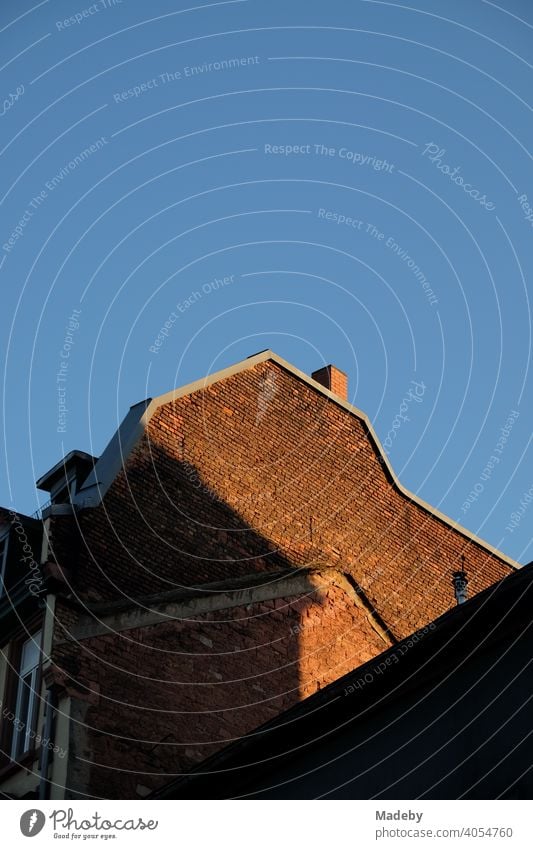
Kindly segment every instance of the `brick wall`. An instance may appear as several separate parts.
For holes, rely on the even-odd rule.
[[[509,573],[510,566],[403,496],[394,486],[369,440],[364,423],[274,363],[266,362],[159,408],[100,507],[80,514],[81,546],[68,564],[80,599],[134,599],[156,593],[284,569],[334,569],[362,589],[394,638],[400,639],[423,627],[454,604],[451,577],[464,556],[472,595]],[[58,605],[55,656],[61,678],[73,696],[74,711],[71,784],[102,796],[134,797],[138,784],[151,788],[185,769],[388,647],[368,616],[340,588],[330,587],[319,597],[289,597],[172,623],[59,645],[78,616]],[[57,519],[51,536],[61,544],[61,519]]]
[[[124,593],[133,597],[183,585],[190,586],[258,571],[310,564],[339,567],[350,573],[364,587],[398,638],[429,622],[454,604],[451,579],[464,554],[472,594],[479,591],[510,572],[508,565],[404,497],[390,482],[365,432],[364,423],[275,364],[267,362],[160,408],[152,418],[145,438],[137,446],[100,507],[81,516],[84,544],[78,570],[80,590],[108,598]]]
[[[82,709],[77,712],[84,720],[73,727],[73,751],[82,755],[83,760],[71,762],[69,788],[104,797],[135,798],[139,786],[153,789],[167,782],[172,775],[181,774],[235,739],[252,730],[388,647],[362,610],[337,586],[314,587],[310,586],[307,593],[199,615],[192,621],[177,621],[84,640],[76,644],[58,646],[55,659],[63,671],[68,668],[71,679],[62,676],[69,693]]]

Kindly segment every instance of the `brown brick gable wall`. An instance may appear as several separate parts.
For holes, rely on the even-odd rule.
[[[149,423],[147,434],[128,458],[126,472],[120,474],[106,495],[103,506],[81,515],[85,543],[78,569],[80,591],[110,598],[124,593],[133,597],[183,585],[190,586],[257,571],[309,564],[338,567],[355,575],[397,637],[405,636],[442,613],[454,603],[451,579],[464,553],[472,595],[512,571],[506,563],[405,498],[391,483],[371,444],[363,422],[269,361],[159,408]],[[264,391],[266,373],[271,375],[269,393]]]
[[[85,600],[141,597],[186,586],[202,588],[206,583],[285,569],[330,568],[359,585],[398,641],[427,624],[454,604],[451,578],[464,556],[472,595],[512,571],[505,562],[408,499],[395,488],[369,439],[364,422],[274,363],[265,362],[159,408],[100,507],[79,514],[83,538],[79,553],[69,565],[78,595]],[[99,796],[135,796],[137,783],[151,788],[165,779],[144,773],[179,773],[226,744],[388,647],[354,599],[338,587],[330,587],[320,600],[292,596],[183,621],[64,643],[69,628],[77,626],[78,615],[58,602],[55,658],[59,677],[72,694],[74,710],[71,784]],[[60,552],[64,519],[53,520],[51,536]]]
[[[169,781],[169,777],[184,772],[239,737],[257,727],[388,647],[359,606],[338,586],[327,585],[317,575],[315,591],[311,583],[306,593],[199,615],[191,621],[176,621],[83,640],[78,644],[57,646],[56,660],[64,668],[71,664],[72,681],[60,675],[76,703],[73,733],[69,789],[101,797],[136,798],[138,786],[154,789]]]

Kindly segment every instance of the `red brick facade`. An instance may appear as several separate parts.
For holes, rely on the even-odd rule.
[[[85,760],[75,763],[70,778],[70,788],[88,788],[96,796],[135,798],[138,785],[153,789],[217,751],[388,647],[363,614],[336,586],[305,597],[288,597],[198,616],[195,622],[180,621],[127,631],[120,635],[98,636],[80,642],[72,690],[83,710],[79,713],[82,724],[74,729],[79,751],[90,751],[92,767]],[[87,693],[80,693],[81,684],[87,685]]]
[[[220,748],[435,619],[454,604],[452,577],[464,558],[472,595],[510,573],[508,563],[401,493],[378,453],[364,421],[279,365],[267,360],[159,407],[99,507],[79,514],[82,543],[68,564],[77,595],[86,602],[124,601],[189,589],[192,598],[205,599],[216,591],[203,585],[239,579],[246,588],[247,576],[272,573],[272,598],[240,605],[234,600],[212,612],[204,612],[160,624],[83,637],[83,628],[74,643],[65,638],[89,617],[58,600],[55,661],[62,681],[72,693],[77,717],[73,750],[86,753],[72,763],[71,786],[101,796],[134,796],[138,785],[151,789]],[[308,591],[276,598],[275,582],[280,573],[305,576]],[[50,532],[60,551],[62,519],[56,519]]]

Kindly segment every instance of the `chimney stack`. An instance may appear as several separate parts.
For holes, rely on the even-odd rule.
[[[319,383],[346,402],[348,399],[348,375],[333,365],[327,365],[318,370],[313,372],[311,376],[313,380]]]

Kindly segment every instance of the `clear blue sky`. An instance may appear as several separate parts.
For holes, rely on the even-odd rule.
[[[1,504],[32,513],[42,499],[33,481],[73,447],[99,455],[129,406],[269,347],[308,373],[330,361],[350,374],[350,399],[368,414],[384,442],[400,409],[405,417],[389,439],[391,463],[405,486],[523,563],[533,558],[530,529],[533,518],[531,443],[531,320],[529,296],[533,259],[532,105],[533,6],[525,0],[419,0],[418,7],[371,0],[247,0],[199,5],[167,1],[30,2],[3,0],[0,11],[2,49],[0,319],[3,372]],[[404,401],[414,380],[425,385],[422,402]],[[177,315],[166,337],[157,337],[173,312]],[[504,441],[497,441],[514,410]],[[59,420],[60,399],[68,409]]]

